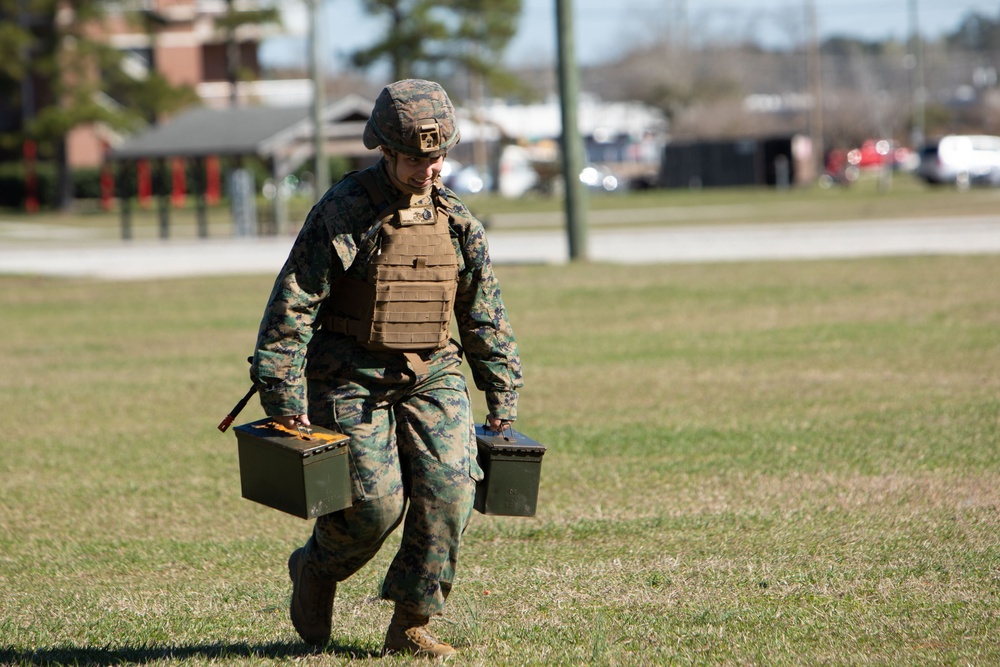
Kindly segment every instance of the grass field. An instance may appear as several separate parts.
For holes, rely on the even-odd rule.
[[[633,267],[598,265],[497,267],[522,348],[526,379],[518,428],[547,445],[536,518],[476,517],[466,537],[459,579],[438,633],[463,651],[455,665],[1000,665],[1000,261],[995,257],[937,258]],[[408,660],[376,657],[391,608],[376,595],[394,543],[338,591],[333,642],[321,653],[300,644],[287,618],[286,557],[309,533],[309,523],[240,499],[235,438],[214,428],[248,386],[246,363],[271,276],[118,283],[0,277],[4,356],[0,391],[0,665],[395,665]],[[255,405],[243,414],[246,422],[262,415]]]

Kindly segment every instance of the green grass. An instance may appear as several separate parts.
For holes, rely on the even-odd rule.
[[[1000,278],[1000,260],[988,256],[670,266],[499,266],[526,368],[519,429],[547,445],[536,518],[474,517],[441,635],[463,651],[456,665],[814,665],[1000,665]],[[333,642],[321,653],[300,644],[287,618],[286,557],[308,534],[311,524],[241,499],[234,437],[214,428],[248,386],[246,361],[272,277],[255,276],[122,283],[0,277],[4,354],[0,389],[0,663],[19,665],[223,664],[394,665],[408,661],[376,657],[391,609],[376,596],[395,543],[338,590]],[[261,416],[253,405],[242,419]]]

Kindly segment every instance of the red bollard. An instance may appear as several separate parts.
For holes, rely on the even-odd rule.
[[[183,206],[186,201],[186,185],[185,164],[183,158],[173,158],[171,166],[172,170],[172,183],[171,202],[173,206],[178,207]]]
[[[35,142],[29,139],[24,141],[23,152],[25,163],[25,208],[27,212],[32,213],[39,211],[39,203],[37,191],[36,161],[37,155],[37,146]]]
[[[217,204],[221,197],[221,186],[219,160],[214,156],[210,156],[205,159],[206,180],[205,189],[205,199],[207,204],[212,205]]]
[[[149,208],[152,203],[152,186],[150,166],[148,160],[143,159],[137,161],[136,167],[137,177],[137,196],[140,207]]]

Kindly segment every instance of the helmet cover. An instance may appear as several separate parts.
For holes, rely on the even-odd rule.
[[[363,141],[366,148],[371,149],[381,146],[395,152],[422,157],[436,157],[444,154],[459,141],[460,136],[457,126],[454,108],[446,92],[438,83],[419,79],[408,79],[387,85],[378,96],[363,134]]]

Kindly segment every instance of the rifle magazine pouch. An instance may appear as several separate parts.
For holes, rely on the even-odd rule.
[[[535,516],[542,458],[547,448],[510,427],[500,432],[493,431],[481,426],[476,426],[476,436],[478,452],[477,459],[484,473],[484,479],[477,483],[474,509],[485,515]]]
[[[348,436],[323,428],[314,426],[297,432],[285,428],[270,419],[266,418],[234,428],[237,439],[242,497],[304,519],[310,519],[352,506],[348,451]]]

